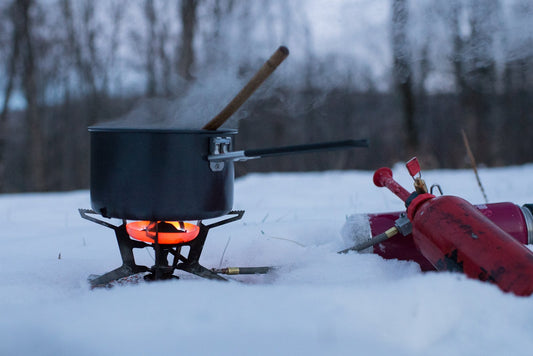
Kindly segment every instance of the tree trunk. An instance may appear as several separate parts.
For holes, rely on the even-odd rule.
[[[147,98],[156,96],[157,90],[156,63],[155,64],[156,58],[156,14],[153,0],[146,0],[144,8],[145,17],[147,21],[147,30],[146,53],[146,72],[147,76],[146,93]]]
[[[461,94],[461,103],[466,116],[467,132],[473,139],[473,151],[480,162],[489,164],[493,158],[491,140],[493,136],[497,134],[493,129],[496,125],[491,121],[497,105],[495,101],[496,87],[496,68],[493,49],[494,33],[497,29],[498,8],[499,6],[497,0],[472,0],[470,11],[470,20],[471,32],[470,36],[465,44],[466,48],[462,53],[463,72],[461,76],[463,81]]]
[[[182,27],[180,51],[178,63],[178,72],[181,77],[188,81],[192,81],[194,78],[192,74],[192,70],[195,59],[193,43],[196,24],[196,13],[198,1],[196,0],[182,0],[181,5],[181,19]]]
[[[10,99],[13,89],[15,77],[17,76],[17,66],[20,49],[20,30],[21,26],[19,24],[20,20],[18,16],[16,16],[18,12],[16,7],[12,4],[11,19],[13,24],[12,45],[11,53],[6,71],[8,78],[4,93],[2,111],[0,115],[0,192],[4,191],[5,169],[5,157],[4,153],[6,149],[6,142],[7,138],[6,133],[7,121],[9,110],[9,105]]]
[[[418,149],[419,143],[418,132],[415,120],[415,99],[413,91],[410,46],[409,45],[407,35],[408,5],[406,0],[393,0],[392,7],[392,32],[393,62],[394,66],[393,71],[394,82],[396,90],[400,98],[404,123],[404,127],[406,134],[405,141],[405,145],[408,154],[412,154]]]
[[[6,75],[8,76],[8,80],[4,92],[4,97],[2,109],[2,112],[0,116],[0,121],[2,124],[6,122],[7,118],[9,103],[13,88],[14,84],[14,80],[16,76],[17,66],[17,61],[19,56],[20,46],[20,25],[17,24],[17,19],[14,12],[12,20],[13,22],[12,46],[12,50],[8,66],[6,70]]]
[[[37,95],[38,91],[37,84],[37,78],[36,63],[34,49],[34,40],[32,30],[31,10],[34,5],[33,0],[21,0],[16,2],[17,12],[17,16],[20,16],[21,46],[20,50],[23,74],[22,77],[22,87],[26,102],[26,124],[29,130],[29,149],[27,162],[30,181],[30,190],[44,190],[46,186],[45,175],[45,170],[43,136],[39,115]]]

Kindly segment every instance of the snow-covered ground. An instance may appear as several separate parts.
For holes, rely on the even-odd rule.
[[[530,299],[503,293],[495,286],[448,273],[421,273],[415,263],[384,260],[373,254],[336,254],[337,250],[348,247],[340,232],[348,214],[402,210],[402,202],[385,189],[372,186],[372,171],[349,171],[299,174],[254,174],[235,181],[235,209],[247,210],[242,220],[210,231],[201,261],[206,267],[264,265],[280,267],[268,275],[233,278],[229,283],[201,280],[187,273],[180,274],[181,280],[133,284],[106,289],[90,290],[86,280],[89,275],[102,273],[119,266],[120,258],[113,231],[80,218],[76,208],[90,208],[89,192],[10,195],[0,196],[0,218],[2,229],[0,236],[0,355],[153,355],[157,354],[244,355],[530,355],[533,347],[533,304]],[[480,170],[481,179],[491,202],[510,201],[520,205],[533,201],[532,164],[526,166]],[[430,184],[439,183],[446,194],[459,195],[474,203],[483,203],[472,171],[425,171],[423,176]],[[402,165],[394,167],[395,178],[405,186],[410,186],[411,179]],[[152,265],[152,254],[143,249],[135,255],[140,263]]]

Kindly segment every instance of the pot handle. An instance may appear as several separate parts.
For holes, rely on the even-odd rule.
[[[230,160],[237,161],[242,161],[259,158],[282,155],[294,153],[302,153],[320,151],[344,149],[358,147],[368,147],[368,140],[364,139],[359,140],[349,140],[320,143],[288,146],[272,148],[246,150],[229,152],[220,154],[209,155],[208,160],[212,162],[217,162]]]
[[[287,146],[281,147],[261,149],[253,149],[244,151],[245,156],[251,158],[260,158],[281,155],[295,153],[315,152],[317,151],[334,150],[351,148],[356,147],[368,147],[368,140],[364,139],[359,140],[349,140],[328,142],[311,144]]]

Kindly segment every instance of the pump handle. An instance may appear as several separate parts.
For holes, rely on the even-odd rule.
[[[374,184],[379,187],[385,187],[389,189],[393,193],[398,196],[401,200],[405,202],[409,198],[410,194],[407,190],[397,183],[393,178],[392,169],[384,167],[375,171],[373,178]]]

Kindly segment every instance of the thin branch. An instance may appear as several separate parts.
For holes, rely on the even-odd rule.
[[[488,199],[485,192],[484,188],[482,184],[479,176],[475,159],[470,147],[468,139],[464,129],[461,130],[464,144],[472,166],[473,170],[475,174],[478,185],[481,191],[485,201],[485,203],[488,203]]]

